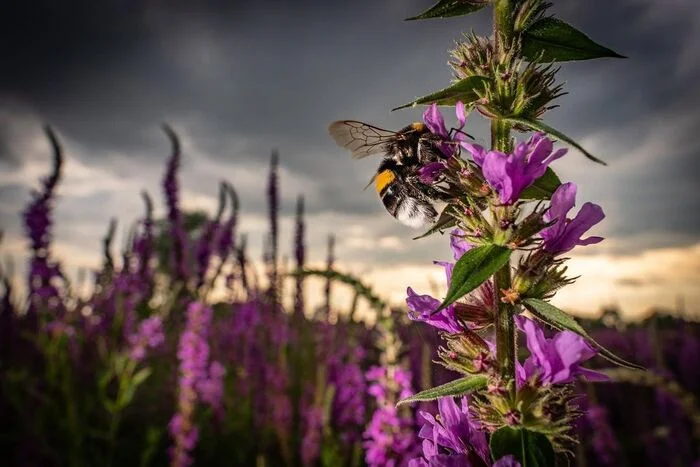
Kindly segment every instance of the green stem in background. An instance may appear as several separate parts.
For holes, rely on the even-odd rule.
[[[496,354],[501,376],[511,392],[514,391],[516,349],[515,340],[514,307],[502,301],[502,291],[511,288],[511,279],[510,262],[501,268],[494,276],[498,308],[495,324]],[[513,37],[513,0],[496,0],[494,4],[494,38],[497,54],[503,56],[511,46]],[[491,123],[491,141],[493,149],[506,153],[512,150],[510,133],[511,127],[508,123],[495,118]]]

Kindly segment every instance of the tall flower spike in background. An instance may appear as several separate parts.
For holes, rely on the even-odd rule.
[[[46,126],[45,130],[53,153],[53,169],[51,174],[42,180],[42,190],[33,192],[33,200],[23,214],[26,233],[31,243],[30,248],[32,253],[28,275],[28,299],[29,305],[28,312],[33,314],[37,309],[38,299],[46,299],[59,296],[59,291],[51,280],[63,277],[59,265],[51,259],[50,250],[52,238],[52,213],[55,190],[61,177],[63,162],[63,152],[58,139],[51,128]]]

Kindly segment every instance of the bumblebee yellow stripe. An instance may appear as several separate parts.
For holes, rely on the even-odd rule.
[[[375,180],[375,187],[378,194],[381,194],[385,187],[395,180],[395,175],[393,171],[389,170],[385,170],[378,173]]]

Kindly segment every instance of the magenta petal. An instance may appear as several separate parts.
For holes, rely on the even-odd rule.
[[[581,363],[596,355],[596,351],[578,334],[568,331],[559,332],[551,339],[546,339],[542,331],[535,322],[522,316],[516,317],[518,328],[525,332],[527,341],[527,346],[531,354],[522,367],[517,369],[517,378],[519,383],[531,378],[537,378],[541,384],[563,384],[571,382],[575,378],[579,376],[595,381],[604,381],[606,377],[598,372],[581,367]]]
[[[434,162],[424,166],[420,168],[418,172],[420,181],[425,184],[429,185],[435,183],[440,175],[445,171],[446,167],[442,162]]]
[[[603,373],[590,369],[582,367],[579,367],[577,371],[579,376],[583,377],[586,381],[593,382],[607,382],[611,380],[609,376]]]
[[[456,261],[460,259],[463,255],[473,247],[467,240],[462,237],[466,233],[460,229],[454,229],[450,234],[450,246]]]
[[[434,261],[434,264],[441,266],[444,268],[446,276],[446,280],[447,284],[451,284],[451,280],[452,272],[454,267],[454,263],[441,261]]]
[[[460,126],[457,128],[461,130],[465,125],[466,123],[466,112],[464,103],[460,101],[458,101],[455,107],[456,116]]]
[[[408,316],[411,320],[423,322],[438,329],[451,333],[458,333],[463,331],[464,327],[454,316],[454,310],[452,306],[449,306],[437,313],[435,313],[441,302],[434,298],[428,295],[417,295],[410,286],[407,290],[406,304],[409,310]]]
[[[540,138],[534,146],[530,151],[529,162],[537,165],[541,165],[544,161],[551,153],[553,149],[553,143],[550,139],[546,138]]]
[[[460,143],[461,147],[470,152],[474,161],[478,166],[482,166],[485,156],[486,158],[487,151],[481,146],[477,144],[474,144],[462,141]]]
[[[599,243],[605,239],[603,237],[595,236],[590,236],[592,237],[588,237],[585,239],[580,239],[577,243],[577,245],[582,246],[590,245]]]
[[[423,117],[424,122],[430,131],[434,134],[447,138],[449,136],[446,128],[444,119],[441,113],[438,109],[437,104],[434,103],[424,112]]]
[[[493,465],[493,467],[521,467],[521,464],[517,461],[515,457],[511,455],[507,455],[497,460]]]
[[[570,183],[560,185],[553,195],[549,209],[544,216],[544,220],[549,222],[556,219],[554,224],[542,230],[540,234],[544,241],[544,249],[554,254],[561,254],[569,251],[578,245],[587,245],[597,243],[603,240],[602,237],[590,237],[585,239],[581,238],[590,228],[600,222],[605,216],[601,207],[593,203],[586,202],[573,220],[566,219],[566,215],[575,204],[576,186]]]
[[[549,222],[556,219],[557,220],[565,219],[567,214],[575,205],[575,201],[577,190],[577,186],[573,183],[569,182],[561,185],[556,189],[551,198],[550,208],[548,210],[544,215],[545,221]]]
[[[410,287],[408,286],[406,302],[408,309],[415,314],[419,315],[432,313],[439,307],[440,301],[428,295],[419,295]]]
[[[523,190],[544,174],[549,164],[564,155],[567,150],[558,150],[552,154],[553,144],[550,139],[539,135],[532,138],[526,143],[519,143],[511,154],[507,155],[494,151],[490,151],[485,155],[481,164],[484,177],[492,188],[498,193],[500,201],[504,204],[512,204],[518,200]]]

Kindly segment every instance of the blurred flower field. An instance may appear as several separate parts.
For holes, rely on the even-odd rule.
[[[303,199],[298,202],[295,237],[284,243],[293,243],[292,267],[282,261],[278,225],[279,185],[277,155],[273,155],[266,193],[270,210],[263,271],[246,253],[246,236],[237,231],[239,206],[234,187],[221,183],[219,211],[205,218],[180,210],[179,169],[181,155],[177,136],[166,127],[173,146],[161,187],[167,210],[166,219],[154,219],[152,197],[144,191],[144,213],[132,230],[127,248],[117,256],[112,245],[115,225],[110,226],[103,245],[103,268],[76,282],[63,273],[61,260],[52,253],[53,207],[58,198],[63,158],[59,140],[47,129],[54,151],[53,167],[22,213],[29,247],[27,278],[14,277],[4,268],[0,315],[0,446],[4,466],[224,465],[229,466],[403,466],[421,453],[422,411],[436,413],[436,402],[396,406],[398,400],[454,378],[450,370],[431,364],[438,357],[438,334],[435,328],[409,319],[405,308],[391,307],[359,279],[342,273],[342,259],[336,260],[330,238],[325,269],[307,269]],[[645,376],[623,369],[607,370],[612,382],[580,384],[588,396],[577,424],[581,441],[570,464],[583,466],[692,465],[700,461],[700,325],[675,318],[653,316],[642,323],[623,323],[611,312],[605,320],[586,323],[591,335],[605,346],[651,370]],[[310,311],[303,288],[310,276],[326,282],[323,306]],[[340,287],[351,290],[354,298],[347,309],[336,309],[332,293]],[[355,319],[359,303],[374,309],[379,317],[372,327]],[[604,360],[594,359],[593,366],[607,369]],[[81,282],[90,282],[90,295],[77,292],[86,289]]]

